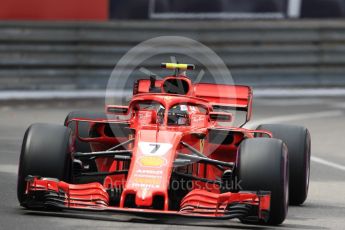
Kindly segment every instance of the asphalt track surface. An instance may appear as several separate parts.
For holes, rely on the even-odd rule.
[[[26,210],[20,207],[17,201],[16,192],[17,167],[22,139],[25,130],[31,123],[40,122],[45,122],[62,124],[67,113],[72,110],[102,110],[103,101],[80,101],[20,103],[11,103],[1,102],[0,108],[0,229],[127,229],[223,229],[273,229],[273,227],[244,225],[235,220],[211,220],[172,218],[165,218],[157,216],[151,216],[145,218],[133,215],[115,214],[101,214],[72,212],[39,212]],[[344,229],[345,223],[345,107],[345,101],[343,97],[333,97],[331,98],[283,98],[259,99],[255,100],[254,114],[252,126],[262,123],[282,123],[303,125],[310,129],[312,140],[312,153],[311,176],[309,195],[305,205],[298,207],[290,207],[287,219],[278,229]]]

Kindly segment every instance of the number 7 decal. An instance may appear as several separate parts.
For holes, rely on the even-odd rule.
[[[149,144],[149,146],[153,146],[153,149],[149,152],[152,153],[156,153],[160,147],[160,144],[155,144],[157,143],[153,144]]]
[[[172,144],[168,143],[164,143],[146,142],[140,142],[138,143],[141,153],[144,155],[160,156],[164,155],[168,152],[169,152],[172,147]]]

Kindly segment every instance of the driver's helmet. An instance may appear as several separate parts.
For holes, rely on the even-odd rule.
[[[186,105],[174,105],[168,112],[168,125],[189,125],[190,121],[189,120],[188,109]]]

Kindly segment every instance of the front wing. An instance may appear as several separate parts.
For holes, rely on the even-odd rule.
[[[161,214],[182,216],[189,217],[214,218],[219,219],[230,219],[234,218],[245,219],[247,218],[267,221],[269,217],[270,201],[270,192],[250,192],[244,191],[233,193],[229,192],[220,194],[210,192],[200,189],[193,190],[184,197],[181,202],[179,211],[149,209],[144,207],[135,208],[119,207],[109,206],[109,196],[107,191],[101,184],[97,182],[85,184],[71,184],[52,178],[46,178],[27,176],[26,200],[22,205],[28,208],[68,209],[115,212],[143,214]]]

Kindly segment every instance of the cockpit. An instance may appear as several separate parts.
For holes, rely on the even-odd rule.
[[[133,118],[136,120],[137,124],[146,125],[155,124],[171,126],[190,126],[193,121],[198,120],[200,121],[206,119],[207,109],[200,105],[187,103],[183,102],[174,104],[168,107],[168,111],[164,105],[156,101],[152,100],[150,101],[138,101],[133,107]]]
[[[168,114],[167,125],[181,126],[185,126],[190,125],[190,120],[189,116],[188,109],[187,105],[183,104],[178,104],[173,106],[169,109]]]

